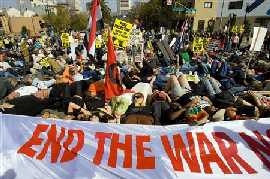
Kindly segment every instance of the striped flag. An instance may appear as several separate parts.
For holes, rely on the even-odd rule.
[[[104,27],[102,17],[102,13],[101,9],[100,0],[93,0],[92,3],[91,7],[90,5],[91,10],[90,13],[91,13],[89,18],[88,29],[89,34],[88,37],[88,44],[87,49],[89,54],[91,54],[94,58],[95,52],[95,47],[96,31],[98,31],[102,29]]]
[[[188,29],[188,20],[186,19],[181,28],[180,39],[180,48],[183,48],[184,47],[184,43],[186,39],[185,38],[185,34]]]
[[[184,47],[184,43],[186,39],[185,38],[185,32],[188,30],[189,26],[187,18],[183,24],[182,23],[181,31],[179,37],[177,37],[176,41],[173,46],[174,46],[173,49],[174,53],[177,53],[181,50],[179,49]]]

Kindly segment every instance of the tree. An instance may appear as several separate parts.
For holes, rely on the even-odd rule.
[[[167,6],[165,1],[157,0],[150,0],[148,3],[138,4],[134,7],[132,9],[128,15],[129,22],[136,18],[138,18],[142,20],[143,24],[146,29],[152,29],[157,28],[163,26],[168,28],[172,28],[176,26],[178,20],[184,18],[184,13],[180,14],[173,11],[173,6]],[[185,4],[186,0],[180,0],[177,2],[181,2],[184,6]]]
[[[57,14],[48,15],[44,17],[44,20],[49,24],[53,26],[58,32],[64,30],[66,30],[70,28],[70,24],[71,24],[69,11],[66,8],[62,7],[57,7]]]
[[[57,7],[57,14],[48,14],[48,15],[44,17],[44,20],[50,25],[58,32],[69,29],[80,31],[82,30],[86,30],[88,21],[89,13],[83,13],[75,14],[71,14],[67,8],[63,7]],[[111,11],[107,4],[104,0],[101,0],[101,7],[103,19],[105,23],[110,23],[112,19],[111,12]]]
[[[101,0],[101,7],[103,19],[105,23],[110,24],[111,20],[112,22],[111,9],[108,7],[107,2],[104,1],[106,0]]]
[[[28,30],[26,26],[22,26],[21,31],[21,35],[25,38],[26,38],[28,34]]]
[[[81,31],[86,29],[87,28],[88,16],[86,13],[78,13],[80,14],[75,14],[71,16],[71,28],[72,30]]]

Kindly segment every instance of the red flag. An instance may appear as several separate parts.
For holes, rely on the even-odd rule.
[[[102,14],[101,9],[100,0],[93,0],[92,2],[92,6],[89,8],[92,8],[90,12],[91,12],[91,14],[89,18],[88,27],[89,31],[88,44],[88,49],[87,49],[90,55],[91,54],[93,57],[95,54],[95,43],[97,27],[97,23],[100,21],[102,21]]]
[[[108,47],[107,58],[106,70],[105,79],[105,99],[106,101],[110,100],[113,96],[118,96],[122,94],[123,93],[123,89],[121,84],[120,71],[117,65],[116,60],[116,56],[114,51],[114,47],[113,43],[112,36],[110,33],[108,39],[108,44],[107,49]]]

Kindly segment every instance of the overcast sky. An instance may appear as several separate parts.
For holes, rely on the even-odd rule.
[[[0,0],[0,8],[16,7],[17,7],[16,0]],[[118,1],[114,0],[105,0],[108,2],[108,6],[113,10],[111,11],[116,11],[116,2]],[[86,2],[92,1],[90,0],[81,0],[81,4],[83,10],[84,8],[85,10]],[[65,0],[58,0],[58,2],[65,2]]]
[[[0,0],[0,8],[15,7],[17,6],[16,1],[17,0]],[[117,8],[117,0],[105,0],[108,2],[108,6],[110,7],[113,12],[115,12]],[[86,6],[86,2],[92,1],[90,0],[81,0],[81,5],[83,10],[84,9],[85,11]],[[67,0],[58,0],[58,2],[64,2]],[[139,0],[130,0],[133,2],[137,2],[141,0]],[[143,0],[146,1],[148,0]],[[24,0],[20,0],[22,1]]]

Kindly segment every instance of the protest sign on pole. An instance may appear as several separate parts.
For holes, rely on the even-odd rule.
[[[50,65],[48,59],[48,57],[44,58],[39,61],[39,64],[43,67],[48,68]]]
[[[98,35],[96,38],[95,45],[97,49],[102,48],[102,35]]]
[[[232,27],[231,32],[236,33],[243,33],[244,31],[244,26],[243,25],[237,26],[236,25]]]
[[[53,120],[43,120],[39,118],[0,114],[1,130],[1,143],[0,147],[1,167],[0,174],[1,178],[10,178],[10,173],[15,174],[16,178],[25,178],[29,179],[40,178],[96,178],[109,179],[124,178],[133,179],[137,178],[174,179],[180,178],[201,179],[270,179],[270,166],[269,162],[270,154],[270,119],[239,121],[225,121],[205,124],[204,126],[192,127],[187,125],[159,126],[108,124],[77,121]]]
[[[172,41],[171,41],[169,46],[172,47],[175,43],[176,42],[176,38],[173,38]]]
[[[199,53],[204,51],[204,43],[203,38],[195,38],[193,42],[192,47],[194,53]]]
[[[114,24],[113,29],[112,31],[113,35],[114,46],[117,47],[125,48],[127,47],[128,39],[129,41],[129,36],[133,26],[133,24],[129,23],[119,19],[116,19]]]
[[[61,36],[62,45],[64,48],[68,48],[70,46],[70,42],[69,39],[70,41],[69,34],[68,33],[62,33]]]
[[[265,37],[267,32],[267,28],[259,27],[254,27],[254,30],[253,37],[250,49],[250,51],[261,51],[261,50],[264,40]]]
[[[168,44],[167,40],[163,40],[162,43],[164,46],[164,47],[166,50],[169,56],[172,61],[176,61],[175,55],[172,50]]]

